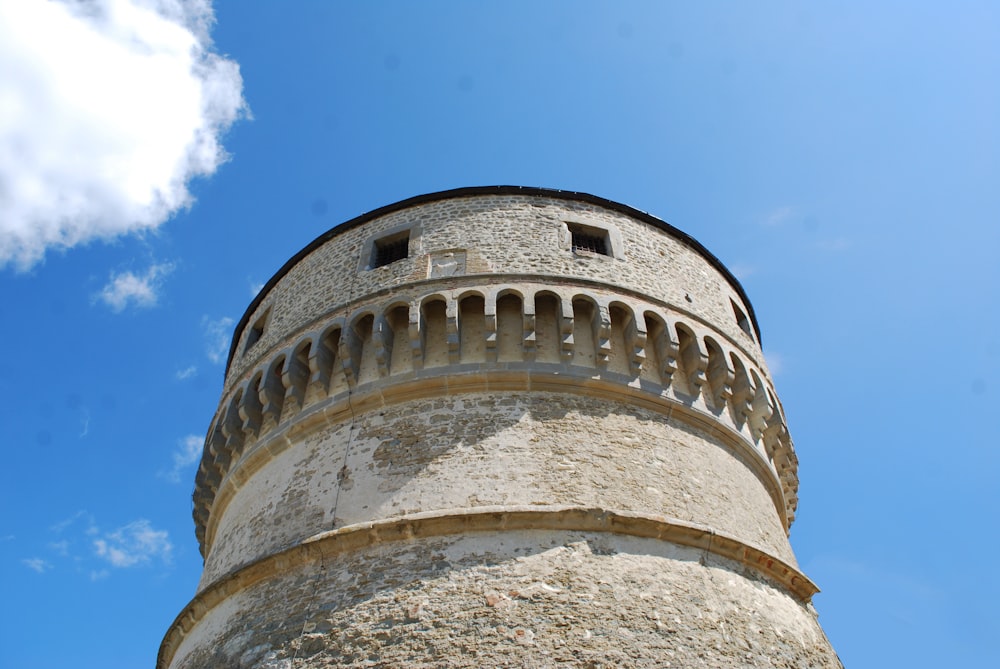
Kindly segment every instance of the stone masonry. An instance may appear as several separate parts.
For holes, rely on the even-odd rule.
[[[797,458],[765,361],[752,308],[736,278],[698,242],[651,215],[591,195],[534,188],[482,186],[420,196],[372,212],[329,230],[284,265],[249,306],[234,335],[220,404],[209,429],[194,491],[194,518],[205,567],[196,595],[166,633],[157,668],[444,667],[841,667],[809,604],[817,589],[799,570],[787,538],[797,502]]]

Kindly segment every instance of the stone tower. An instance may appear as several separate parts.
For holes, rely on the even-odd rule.
[[[646,213],[592,195],[534,188],[481,187],[428,194],[384,207],[331,229],[290,259],[259,293],[235,330],[220,404],[209,429],[194,492],[194,517],[205,566],[197,594],[166,633],[157,667],[544,667],[558,665],[596,667],[840,667],[809,602],[817,587],[799,570],[786,536],[796,508],[797,460],[763,356],[754,311],[736,278],[696,240]]]

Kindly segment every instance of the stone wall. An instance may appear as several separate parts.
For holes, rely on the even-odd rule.
[[[209,553],[202,580],[204,586],[230,571],[328,529],[431,511],[455,511],[485,507],[568,505],[655,514],[710,527],[794,564],[782,522],[767,489],[775,483],[748,466],[744,455],[710,432],[638,407],[582,395],[530,392],[513,394],[465,394],[407,402],[356,415],[355,420],[320,428],[308,435],[297,435],[292,446],[271,457],[225,503],[213,509],[213,550]]]
[[[743,565],[702,550],[655,539],[586,532],[521,530],[461,534],[380,544],[348,553],[313,551],[313,557],[279,573],[270,573],[226,597],[196,622],[177,647],[173,666],[182,669],[209,667],[276,669],[336,667],[696,667],[841,667],[809,606]]]

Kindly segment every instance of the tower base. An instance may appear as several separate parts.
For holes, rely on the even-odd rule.
[[[841,667],[812,610],[775,581],[740,562],[704,550],[657,539],[610,533],[519,529],[388,541],[348,552],[330,551],[321,537],[268,564],[265,573],[253,575],[254,564],[218,583],[218,605],[212,605],[212,588],[199,596],[204,600],[179,618],[161,660],[178,669],[225,666],[255,669],[350,667],[543,667],[563,665],[582,667]]]

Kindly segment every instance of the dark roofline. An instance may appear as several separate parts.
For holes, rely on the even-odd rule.
[[[666,222],[647,213],[617,202],[586,193],[536,187],[510,186],[472,186],[419,195],[370,211],[331,228],[316,238],[287,261],[267,282],[248,307],[236,327],[233,336],[226,367],[227,375],[235,353],[238,342],[251,316],[275,284],[307,255],[341,233],[388,214],[427,203],[465,197],[489,195],[514,195],[538,197],[587,203],[617,212],[660,228],[695,250],[723,275],[740,296],[746,306],[759,343],[761,342],[759,325],[752,305],[740,283],[721,261],[694,238]]]

